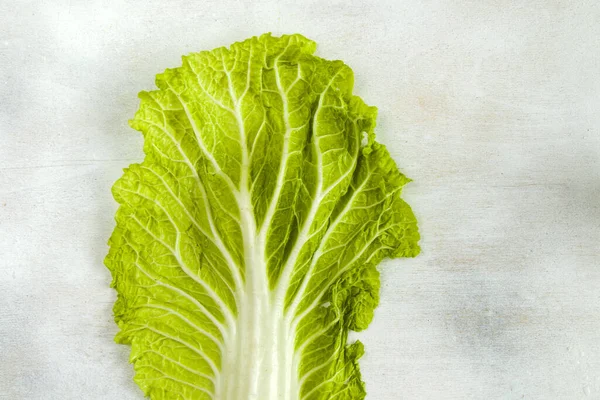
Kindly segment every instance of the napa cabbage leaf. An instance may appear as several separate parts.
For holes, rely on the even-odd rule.
[[[364,351],[361,342],[348,343],[348,332],[366,329],[379,301],[379,274],[375,266],[385,257],[411,257],[419,253],[417,223],[409,206],[400,197],[401,188],[410,180],[400,173],[385,147],[374,140],[376,110],[353,94],[353,72],[344,62],[325,60],[314,55],[316,44],[300,35],[276,37],[267,34],[222,48],[183,56],[183,65],[156,76],[157,90],[140,93],[141,104],[130,125],[144,134],[144,161],[128,167],[112,189],[119,206],[106,262],[119,295],[113,311],[120,330],[115,341],[130,345],[136,382],[151,399],[246,400],[322,400],[364,399],[365,391],[357,361]]]

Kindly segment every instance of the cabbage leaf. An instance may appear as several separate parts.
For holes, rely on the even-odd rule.
[[[182,66],[157,75],[157,90],[140,93],[141,104],[130,125],[144,134],[144,161],[128,167],[112,189],[119,206],[106,262],[119,296],[113,310],[120,330],[115,341],[130,345],[136,382],[151,399],[286,400],[322,400],[364,399],[365,391],[357,361],[364,351],[361,342],[348,343],[348,332],[366,329],[379,300],[379,274],[375,266],[384,258],[415,256],[419,251],[417,223],[409,206],[400,197],[401,188],[410,180],[400,173],[385,147],[374,140],[376,110],[352,94],[353,71],[341,61],[328,61],[313,55],[317,44],[300,35],[276,37],[267,34],[222,48],[183,56]]]

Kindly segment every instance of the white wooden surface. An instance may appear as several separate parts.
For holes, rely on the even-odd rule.
[[[127,164],[141,159],[141,137],[125,125],[137,107],[137,91],[152,88],[155,73],[179,64],[180,54],[227,44],[265,31],[302,33],[318,41],[320,56],[344,59],[356,72],[356,92],[380,109],[379,139],[387,144],[401,167],[415,181],[404,192],[420,219],[423,253],[418,259],[384,262],[382,301],[370,330],[358,336],[368,345],[362,365],[370,400],[425,399],[600,399],[600,6],[595,0],[411,0],[310,2],[280,1],[0,1],[0,399],[142,399],[127,362],[128,348],[114,344],[111,308],[115,295],[108,287],[110,278],[102,263],[116,208],[109,188]]]

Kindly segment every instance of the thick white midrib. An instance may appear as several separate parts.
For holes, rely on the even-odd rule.
[[[290,386],[280,380],[287,378],[293,357],[293,341],[290,342],[287,330],[282,328],[283,314],[282,308],[272,302],[266,267],[265,252],[265,236],[257,232],[250,192],[248,175],[250,169],[244,122],[240,108],[242,100],[248,89],[246,88],[241,98],[236,100],[229,72],[225,69],[228,78],[230,94],[235,104],[235,116],[239,127],[242,149],[242,159],[240,189],[236,194],[240,208],[240,222],[244,245],[245,277],[246,284],[242,291],[237,323],[233,335],[235,343],[229,343],[225,345],[236,349],[224,355],[224,371],[217,389],[216,398],[226,400],[296,400],[297,396],[281,392],[283,388]],[[291,130],[288,125],[285,132],[288,137]],[[228,360],[227,356],[233,356],[233,360]],[[282,356],[285,360],[281,366]],[[226,393],[220,394],[223,389]]]
[[[251,195],[248,191],[248,178],[249,164],[247,146],[245,142],[245,129],[240,110],[240,101],[236,101],[235,115],[237,120],[242,140],[242,181],[238,198],[240,204],[246,268],[246,301],[242,300],[238,331],[236,337],[237,342],[236,349],[245,346],[252,346],[253,355],[246,355],[253,362],[240,382],[240,376],[225,377],[231,386],[238,381],[238,390],[231,398],[228,391],[226,400],[281,400],[289,398],[287,394],[278,395],[279,386],[289,386],[280,380],[287,375],[287,371],[280,371],[279,357],[285,356],[286,348],[282,353],[271,348],[268,354],[264,354],[265,338],[272,341],[271,346],[279,347],[283,345],[282,338],[288,338],[287,332],[280,335],[276,326],[278,322],[283,320],[281,313],[277,313],[277,306],[272,305],[268,281],[265,254],[266,234],[276,209],[276,205],[284,179],[291,128],[289,122],[287,99],[282,89],[275,60],[276,81],[282,98],[285,129],[282,156],[275,192],[267,211],[261,230],[257,233],[251,200]],[[260,381],[261,372],[267,374],[270,381],[266,393],[258,393]],[[265,371],[260,370],[263,356],[269,357],[272,365]],[[239,336],[243,333],[252,333],[253,342]],[[234,93],[230,85],[230,94],[233,99]],[[287,358],[291,361],[291,353]],[[246,343],[242,344],[243,339]]]
[[[299,389],[296,384],[296,373],[293,354],[294,350],[295,333],[289,330],[283,315],[284,303],[280,299],[277,289],[274,298],[270,301],[273,321],[273,331],[276,337],[275,347],[280,350],[273,353],[273,364],[278,361],[277,357],[283,358],[282,366],[273,366],[278,369],[277,379],[273,379],[271,385],[271,394],[272,400],[297,400]],[[259,239],[264,254],[266,250],[267,234],[276,211],[277,205],[283,186],[289,153],[289,141],[292,130],[289,119],[289,107],[286,93],[283,88],[280,77],[278,67],[279,56],[274,60],[274,67],[277,87],[282,101],[284,125],[285,129],[283,141],[283,145],[276,186],[259,233]],[[267,267],[266,256],[263,256],[262,269],[266,273]],[[279,331],[276,327],[278,321],[282,326],[283,332]],[[285,54],[286,47],[281,54]],[[268,285],[268,278],[266,284]]]
[[[317,192],[308,215],[298,239],[295,244],[276,286],[273,301],[268,303],[274,315],[272,324],[276,325],[279,318],[282,322],[284,327],[289,327],[289,320],[283,316],[285,296],[296,259],[308,237],[312,223],[322,201],[338,183],[348,175],[345,174],[323,193],[322,182],[321,154],[317,151],[319,171],[317,183]],[[266,243],[268,230],[274,216],[283,185],[288,158],[289,148],[289,137],[293,129],[290,125],[289,118],[289,105],[287,99],[287,92],[283,90],[277,66],[278,58],[274,61],[276,82],[282,101],[285,129],[282,153],[282,158],[278,171],[276,188],[269,206],[262,226],[259,235],[261,246],[264,250]],[[294,346],[295,338],[294,329],[287,329],[280,337],[275,325],[273,331],[279,337],[277,345],[281,350],[278,355],[284,358],[283,363],[284,370],[280,371],[279,382],[272,382],[276,385],[280,384],[282,392],[280,397],[273,397],[279,400],[283,399],[288,400],[296,399],[299,388],[295,381],[296,366]],[[318,116],[323,106],[324,95],[339,72],[339,70],[330,81],[321,95],[313,122],[313,130],[318,123]],[[266,257],[263,256],[261,269],[266,272]],[[271,393],[277,396],[278,389],[274,388]],[[274,357],[273,365],[277,361]],[[299,75],[294,82],[298,81]],[[264,283],[268,285],[268,280]]]
[[[251,365],[246,365],[247,369],[246,375],[227,377],[229,385],[237,385],[238,389],[231,400],[241,399],[245,390],[249,394],[257,390],[260,361],[258,351],[260,347],[259,339],[261,333],[257,331],[260,320],[260,312],[263,307],[264,298],[267,297],[263,294],[267,288],[258,270],[262,265],[259,254],[257,254],[256,231],[254,224],[254,219],[249,207],[250,200],[247,190],[243,188],[240,192],[238,199],[241,211],[241,227],[244,244],[245,268],[246,285],[242,294],[235,337],[237,349],[234,356],[240,356],[245,353],[241,358],[245,358]],[[244,351],[245,346],[249,346],[249,352]],[[245,360],[240,359],[235,361],[239,364]]]

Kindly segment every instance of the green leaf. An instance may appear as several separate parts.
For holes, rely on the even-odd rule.
[[[136,382],[151,399],[287,400],[364,399],[365,391],[357,361],[364,351],[361,342],[348,344],[348,330],[361,331],[369,325],[379,300],[379,274],[375,266],[385,257],[413,257],[419,252],[417,224],[411,209],[400,197],[401,188],[410,180],[400,173],[385,147],[374,140],[376,110],[352,94],[353,72],[343,62],[325,60],[313,55],[316,44],[300,35],[277,37],[266,34],[230,46],[184,56],[181,68],[169,69],[156,77],[157,90],[140,93],[141,105],[130,124],[144,134],[145,161],[130,166],[112,188],[119,207],[106,261],[119,297],[113,310],[120,329],[116,342],[130,344]]]

